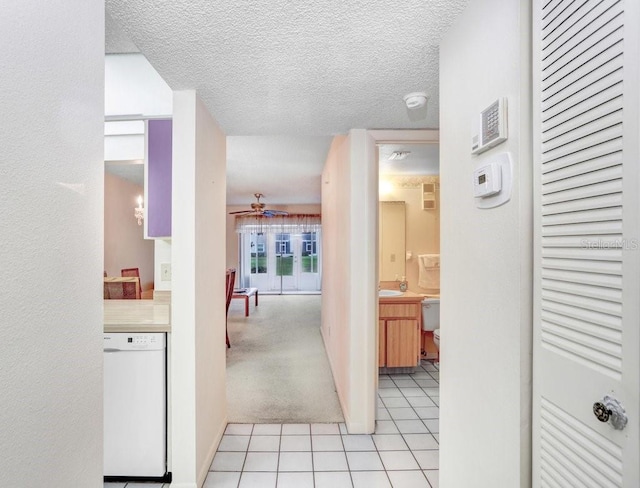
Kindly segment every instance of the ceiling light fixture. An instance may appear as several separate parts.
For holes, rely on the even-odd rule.
[[[137,207],[135,207],[134,212],[134,216],[137,220],[138,225],[142,225],[142,220],[144,219],[144,215],[143,198],[140,194],[137,198]]]
[[[412,151],[394,151],[389,155],[388,160],[393,160],[398,161],[406,159],[411,152]]]
[[[418,109],[423,107],[427,104],[428,96],[423,92],[413,92],[404,96],[404,101],[408,109]]]

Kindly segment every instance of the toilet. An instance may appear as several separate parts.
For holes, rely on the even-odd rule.
[[[438,351],[438,362],[439,360],[440,328],[440,299],[435,297],[427,297],[422,302],[422,322],[424,331],[433,332],[433,341]]]

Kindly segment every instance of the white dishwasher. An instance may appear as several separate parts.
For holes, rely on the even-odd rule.
[[[132,479],[156,479],[165,478],[167,473],[166,420],[166,335],[162,333],[104,333],[104,476],[111,480]]]

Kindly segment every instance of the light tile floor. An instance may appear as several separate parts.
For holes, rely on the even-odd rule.
[[[439,458],[439,370],[430,362],[422,360],[422,365],[412,374],[379,375],[379,384],[376,430],[374,435],[349,435],[344,424],[229,424],[209,470],[204,488],[438,488]],[[104,483],[105,488],[149,488],[164,486],[157,484],[123,483]]]

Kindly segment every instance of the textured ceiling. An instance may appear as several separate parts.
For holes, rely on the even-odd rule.
[[[288,0],[223,2],[207,0],[106,0],[107,11],[116,28],[107,28],[107,46],[114,52],[126,48],[126,42],[109,42],[110,31],[126,33],[133,46],[139,48],[172,89],[195,89],[228,136],[280,136],[272,143],[285,142],[274,154],[280,155],[303,145],[314,135],[325,141],[327,136],[344,133],[353,128],[382,129],[438,128],[438,46],[441,38],[468,0],[406,0],[399,2],[372,0],[330,0],[306,2]],[[272,171],[271,167],[279,161],[263,156],[264,172],[263,192],[268,195],[273,178],[289,178],[288,187],[308,184],[294,180],[298,170]],[[316,172],[313,201],[320,198],[318,159],[325,160],[328,143],[310,144],[319,151],[307,160],[299,159],[297,165],[311,165]],[[429,97],[427,109],[409,113],[402,96],[415,91],[425,91]],[[230,149],[228,171],[231,186],[239,185],[242,177]],[[242,151],[256,155],[264,139],[238,139],[249,146]],[[244,174],[249,201],[260,180],[249,182],[255,174]],[[240,164],[255,168],[259,160],[251,156]],[[285,203],[285,196],[278,196],[272,203]],[[299,167],[300,175],[308,173]]]

